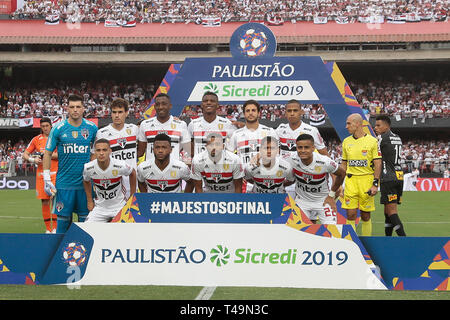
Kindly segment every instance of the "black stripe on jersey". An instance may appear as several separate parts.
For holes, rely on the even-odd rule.
[[[281,187],[282,185],[282,183],[276,183],[272,185],[269,187],[268,188],[265,184],[257,183],[259,182],[254,182],[257,187],[264,190],[273,190]]]
[[[287,145],[283,144],[280,144],[280,149],[284,151],[296,151],[296,146],[295,146],[291,148],[290,149]]]
[[[147,182],[147,186],[153,190],[161,192],[171,192],[175,190],[179,187],[180,183],[179,182],[175,184],[176,185],[166,187],[163,189],[157,186],[158,185],[148,184]]]
[[[101,185],[102,184],[95,184],[97,183],[93,184],[99,189],[105,191],[111,190],[115,188],[120,185],[121,182],[119,181],[116,183],[111,184],[107,187],[106,188]]]
[[[126,146],[122,148],[120,145],[111,147],[112,152],[123,150],[134,148],[136,148],[136,143],[132,143],[130,144],[124,145]]]
[[[325,180],[325,178],[324,178],[320,180],[312,180],[308,182],[305,180],[297,176],[295,177],[297,181],[304,184],[313,185],[317,185],[322,184]]]
[[[207,182],[209,184],[227,184],[233,181],[233,178],[225,179],[221,179],[217,181],[213,180],[214,179],[209,179],[205,177],[203,177],[206,183]]]

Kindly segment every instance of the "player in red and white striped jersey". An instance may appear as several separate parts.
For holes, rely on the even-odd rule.
[[[249,192],[256,193],[285,193],[285,189],[284,184],[289,181],[293,181],[292,167],[290,163],[279,156],[279,149],[278,140],[268,135],[267,137],[263,138],[261,142],[260,155],[258,160],[255,164],[253,161],[245,166],[245,179],[253,184],[253,189]]]
[[[124,123],[128,115],[129,105],[127,101],[121,98],[116,98],[112,103],[110,108],[111,112],[112,123],[97,131],[96,140],[105,139],[109,141],[112,152],[111,155],[112,158],[125,161],[131,167],[136,170],[137,166],[137,139],[138,127],[134,124]],[[127,197],[130,195],[130,184],[128,176],[125,176],[123,180]],[[91,159],[95,157],[94,149],[93,152]]]
[[[115,217],[125,204],[128,199],[123,183],[123,177],[128,175],[131,186],[130,192],[132,197],[136,190],[136,183],[132,183],[136,180],[136,172],[134,168],[129,165],[124,161],[110,157],[112,151],[108,140],[103,138],[96,141],[94,145],[95,159],[85,164],[83,172],[83,185],[86,192],[89,212],[86,222],[108,222]],[[96,197],[93,201],[92,194],[92,185],[94,188]]]
[[[305,123],[301,120],[304,113],[299,102],[296,100],[291,100],[286,104],[285,115],[289,123],[283,123],[278,126],[276,130],[280,143],[280,153],[283,158],[291,157],[297,155],[296,142],[297,137],[302,134],[310,134],[314,139],[315,150],[321,154],[329,157],[329,155],[323,140],[317,128]]]
[[[167,192],[178,193],[183,192],[182,187],[182,180],[186,181],[186,189],[192,190],[192,181],[190,177],[190,171],[187,165],[181,161],[173,158],[170,155],[172,151],[171,142],[171,138],[165,134],[159,134],[155,136],[153,150],[155,156],[139,164],[137,170],[137,177],[140,192],[157,193]]]
[[[235,131],[232,135],[226,146],[227,150],[234,152],[239,156],[243,164],[244,165],[248,164],[252,158],[256,156],[259,152],[262,138],[269,136],[279,139],[274,129],[259,123],[260,113],[260,104],[254,100],[248,100],[243,105],[243,109],[245,121],[245,126]],[[244,183],[246,192],[254,187],[250,184]]]
[[[225,141],[229,138],[236,129],[232,122],[228,119],[223,117],[217,116],[216,112],[219,105],[218,98],[216,94],[212,92],[205,92],[202,98],[202,102],[201,104],[203,116],[191,121],[187,127],[192,139],[191,154],[193,156],[202,152],[206,149],[206,138],[209,133],[220,133]]]
[[[242,180],[244,173],[242,164],[238,156],[224,149],[224,143],[221,135],[217,133],[210,133],[207,137],[207,141],[206,150],[194,156],[192,160],[191,172],[191,176],[194,181],[195,192],[199,193],[203,192],[220,193],[218,192],[233,193],[242,193]]]
[[[290,159],[292,164],[296,193],[295,202],[304,212],[314,224],[318,219],[323,224],[336,224],[337,220],[336,214],[337,210],[335,201],[336,193],[343,182],[345,177],[345,170],[330,158],[321,154],[314,152],[314,138],[308,134],[302,134],[296,139],[297,151],[297,155]],[[329,188],[328,181],[330,174],[335,174],[336,177],[331,188]]]
[[[171,157],[176,160],[183,160],[181,153],[183,151],[190,153],[190,149],[191,136],[187,129],[187,125],[184,121],[174,118],[170,113],[172,106],[170,98],[167,94],[161,93],[155,97],[155,106],[156,116],[141,122],[138,133],[138,158],[142,157],[145,153],[147,161],[154,158],[153,148],[155,137],[159,134],[165,134],[169,136],[171,140],[171,144],[172,148]]]

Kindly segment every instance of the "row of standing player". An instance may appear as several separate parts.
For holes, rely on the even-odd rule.
[[[143,121],[139,127],[125,122],[129,108],[125,100],[116,99],[111,106],[112,124],[97,131],[95,125],[82,118],[83,110],[82,100],[75,96],[69,98],[68,119],[57,125],[51,132],[44,156],[44,178],[47,191],[53,195],[57,188],[55,207],[58,218],[58,232],[65,232],[71,221],[72,212],[76,212],[80,221],[85,221],[90,211],[99,212],[90,215],[88,221],[111,219],[111,213],[123,205],[126,198],[136,190],[135,183],[124,183],[129,191],[122,200],[117,196],[122,190],[121,176],[137,176],[140,191],[155,192],[181,191],[180,184],[181,174],[186,171],[186,163],[191,164],[189,153],[194,155],[189,176],[185,173],[187,182],[184,192],[218,191],[240,192],[239,179],[229,179],[233,176],[232,165],[228,161],[244,164],[239,166],[242,175],[248,165],[253,166],[246,176],[246,180],[251,180],[260,191],[270,192],[280,185],[278,177],[270,179],[271,174],[282,175],[282,170],[267,170],[251,162],[259,152],[262,137],[269,136],[279,139],[281,158],[270,164],[279,166],[281,161],[290,164],[282,158],[297,159],[298,170],[293,170],[297,203],[305,208],[312,220],[320,219],[327,224],[329,219],[322,220],[321,216],[335,216],[334,198],[343,179],[342,169],[330,159],[321,155],[329,155],[317,129],[301,121],[302,112],[300,104],[295,101],[289,101],[286,106],[287,124],[282,124],[275,130],[259,123],[259,104],[255,101],[249,101],[244,104],[245,123],[232,123],[227,119],[217,116],[218,98],[214,93],[207,92],[202,99],[203,117],[192,120],[189,126],[170,115],[171,104],[169,96],[162,94],[155,98],[156,117]],[[207,141],[217,143],[220,139],[206,138],[209,132],[218,133],[227,140],[226,149],[236,152],[238,156],[229,151],[220,152],[221,159],[206,148]],[[50,177],[49,160],[55,147],[64,154],[57,173],[63,177],[57,180],[56,189]],[[299,144],[309,144],[311,150],[317,149],[319,153],[303,152],[303,157],[310,153],[311,163],[303,166],[301,152],[296,156]],[[98,159],[89,162],[88,146],[99,139],[106,139],[110,143],[97,143],[93,154]],[[327,172],[339,177],[328,192]],[[169,141],[155,143],[155,137],[162,132],[169,137]],[[90,199],[91,181],[95,187],[97,198],[95,202]],[[106,168],[101,159],[109,160],[108,152],[112,152],[113,160]],[[137,158],[146,154],[148,159],[137,168]],[[324,215],[324,201],[333,204],[330,209]],[[314,206],[306,207],[308,196],[314,198]],[[302,133],[308,133],[312,139],[296,139]],[[171,147],[165,151],[158,145],[170,143]],[[64,167],[71,169],[69,174],[60,173]],[[259,176],[252,179],[251,171],[258,171]],[[78,176],[74,177],[74,167],[78,167]],[[305,199],[301,200],[301,194],[307,195]],[[78,154],[84,154],[83,162]],[[168,150],[170,157],[163,156]],[[316,202],[318,195],[323,201]],[[69,157],[77,160],[68,161]],[[114,199],[115,203],[107,204]]]

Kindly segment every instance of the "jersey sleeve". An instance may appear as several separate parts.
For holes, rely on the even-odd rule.
[[[230,138],[228,139],[227,140],[225,144],[225,149],[233,153],[234,153],[237,148],[236,139],[236,134],[232,134]]]
[[[188,128],[185,122],[182,122],[181,135],[181,143],[183,144],[191,142],[191,134],[188,129]]]
[[[198,162],[198,157],[197,155],[192,159],[191,170],[191,178],[195,180],[202,180],[201,172],[200,169],[201,169]]]
[[[337,171],[339,166],[338,165],[335,161],[328,157],[325,158],[327,158],[326,165],[326,171],[329,173],[335,173]]]
[[[237,155],[234,161],[233,175],[233,179],[240,179],[244,177],[244,170],[243,165],[239,157]]]
[[[146,135],[145,137],[145,132],[144,123],[141,123],[141,124],[138,129],[137,136],[137,140],[143,142],[147,142]]]
[[[190,170],[188,166],[185,164],[181,162],[181,166],[182,168],[180,172],[180,178],[186,181],[190,180],[191,178]]]
[[[45,150],[53,152],[55,149],[57,145],[58,137],[58,131],[59,133],[58,126],[57,128],[56,126],[52,128],[48,137],[47,142],[45,148]]]
[[[380,146],[377,139],[372,140],[374,141],[372,145],[371,151],[371,155],[372,159],[381,159],[382,157],[381,151],[380,150]]]
[[[125,176],[129,176],[132,172],[133,168],[130,166],[124,161],[122,161],[120,170],[119,171],[119,175]]]
[[[32,153],[37,149],[36,146],[36,141],[37,137],[35,136],[30,142],[27,147],[26,150],[27,152],[31,154]]]
[[[145,182],[145,178],[143,174],[142,167],[143,169],[143,163],[142,163],[138,165],[137,168],[136,173],[137,171],[137,180],[140,182]]]
[[[284,165],[287,167],[286,178],[284,178],[288,181],[294,181],[295,179],[293,172],[293,168],[291,162],[289,161],[285,161]]]
[[[343,161],[347,161],[348,157],[346,150],[346,140],[344,140],[342,144],[342,159]]]
[[[313,128],[313,134],[315,146],[316,149],[319,150],[326,148],[323,138],[322,138],[320,133],[318,129],[317,128]]]
[[[246,164],[244,167],[244,177],[246,180],[250,180],[254,178],[253,177],[251,173],[251,172],[253,168],[254,167],[250,164]]]
[[[87,167],[89,163],[87,163],[84,165],[83,172],[83,180],[86,181],[90,181],[91,177],[87,169]]]

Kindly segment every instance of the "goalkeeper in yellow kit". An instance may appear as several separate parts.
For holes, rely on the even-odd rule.
[[[365,133],[363,127],[363,120],[360,114],[350,114],[346,121],[346,128],[351,135],[343,140],[342,147],[342,165],[346,170],[346,177],[344,186],[344,200],[342,206],[347,212],[347,217],[348,223],[353,225],[354,229],[358,209],[360,210],[362,223],[362,230],[361,235],[366,236],[371,236],[372,232],[371,212],[375,210],[375,205],[374,196],[378,191],[378,187],[381,170],[382,158],[377,139],[369,134]]]

